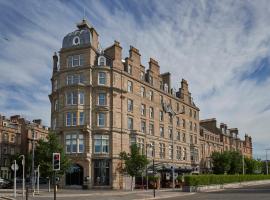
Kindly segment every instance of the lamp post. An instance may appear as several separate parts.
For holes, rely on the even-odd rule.
[[[40,171],[40,165],[38,165],[37,170],[37,192],[39,195],[39,185]]]
[[[146,166],[146,190],[148,190],[148,166]],[[146,158],[147,160],[148,152],[148,144],[146,144]]]
[[[268,175],[269,174],[268,163],[268,156],[267,151],[270,150],[269,148],[264,150],[266,151],[266,174]]]
[[[23,173],[23,177],[22,188],[23,186],[22,191],[23,189],[22,193],[22,197],[24,198],[25,194],[25,156],[23,155],[18,156],[21,157],[22,157],[22,161]]]
[[[242,173],[244,176],[245,172],[245,167],[244,154],[242,152]]]
[[[35,151],[35,136],[34,129],[31,129],[32,133],[32,166],[31,181],[32,189],[33,193],[32,193],[34,197],[35,189],[35,171],[34,167]]]
[[[154,159],[155,145],[151,144],[149,145],[152,147],[153,151],[153,156],[152,167],[153,169],[152,168],[153,172],[153,178],[155,175],[155,163]],[[156,188],[156,181],[154,177],[154,181],[153,194],[154,199],[156,195],[155,186]]]

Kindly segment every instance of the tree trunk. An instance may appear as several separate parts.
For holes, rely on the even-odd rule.
[[[131,184],[131,191],[133,191],[133,177],[132,175]]]

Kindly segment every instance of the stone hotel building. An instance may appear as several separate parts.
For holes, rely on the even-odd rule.
[[[141,151],[147,155],[150,160],[154,159],[162,179],[168,179],[170,170],[175,168],[175,173],[181,173],[185,171],[198,171],[199,163],[199,110],[194,103],[186,80],[182,79],[179,90],[174,90],[171,82],[170,73],[160,73],[160,67],[157,61],[151,58],[147,69],[141,62],[141,56],[139,50],[132,46],[129,50],[129,56],[123,59],[120,43],[116,41],[108,48],[100,49],[99,36],[96,30],[85,19],[77,25],[77,30],[65,35],[59,54],[55,53],[53,57],[52,92],[49,96],[51,103],[51,127],[60,137],[66,152],[72,160],[72,166],[64,178],[64,185],[82,185],[85,179],[89,187],[116,188],[125,188],[125,181],[120,172],[121,163],[118,156],[121,151],[129,151],[131,144],[135,143],[140,147]]]
[[[201,159],[200,162],[200,172],[211,172],[212,168],[211,163],[211,154],[215,151],[221,152],[226,151],[239,151],[244,157],[252,158],[252,138],[246,134],[244,136],[244,140],[239,139],[239,133],[237,128],[228,128],[227,124],[221,123],[219,127],[217,125],[217,120],[214,118],[210,119],[200,120],[200,138],[199,136],[200,144],[200,151],[199,149]]]

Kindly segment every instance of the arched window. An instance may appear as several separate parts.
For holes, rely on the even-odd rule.
[[[105,66],[106,64],[106,58],[103,56],[99,56],[98,61],[98,66]]]

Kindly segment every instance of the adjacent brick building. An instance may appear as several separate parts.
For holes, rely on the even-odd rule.
[[[228,129],[227,125],[223,123],[220,124],[220,127],[217,127],[217,122],[215,118],[211,118],[213,119],[200,120],[200,151],[201,155],[200,168],[201,172],[207,172],[211,171],[211,161],[210,157],[212,152],[216,151],[220,152],[227,151],[240,151],[245,157],[252,158],[252,138],[246,134],[244,140],[241,140],[238,135],[238,128],[232,128]]]
[[[18,154],[22,154],[26,155],[31,152],[32,146],[33,136],[35,137],[34,140],[36,141],[40,139],[46,139],[48,132],[48,127],[46,127],[41,124],[41,120],[33,120],[33,122],[28,121],[19,115],[11,116],[9,119],[4,116],[0,116],[0,167],[1,169],[0,173],[0,177],[5,178],[10,178],[12,173],[10,167],[13,161],[11,158],[14,155]]]
[[[53,58],[52,92],[49,96],[51,103],[51,121],[52,127],[59,135],[66,152],[72,160],[72,167],[65,177],[65,185],[81,185],[86,178],[90,187],[124,188],[125,182],[120,172],[121,163],[118,156],[121,151],[128,151],[131,144],[136,143],[141,149],[142,153],[147,153],[148,158],[154,159],[163,179],[168,171],[173,165],[177,174],[183,171],[199,171],[199,110],[194,103],[186,80],[182,79],[179,90],[174,90],[171,81],[170,73],[160,73],[160,67],[157,61],[151,58],[147,69],[141,62],[141,53],[132,45],[129,50],[129,56],[123,60],[122,49],[119,42],[115,41],[113,45],[103,50],[99,46],[98,32],[84,20],[77,25],[77,30],[68,34],[64,37],[62,47],[59,52],[59,57],[56,53]]]

